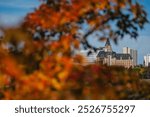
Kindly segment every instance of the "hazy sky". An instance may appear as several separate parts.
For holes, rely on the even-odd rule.
[[[39,6],[38,5],[41,3],[37,0],[0,0],[0,25],[14,25],[19,22],[25,17],[28,12],[34,11],[35,8]]]
[[[0,0],[0,26],[3,25],[14,25],[21,21],[28,12],[34,11],[35,8],[40,4],[39,0]],[[147,24],[144,30],[140,31],[139,33],[140,35],[137,40],[132,39],[132,40],[128,37],[126,37],[122,40],[119,41],[118,45],[113,44],[113,41],[112,44],[113,50],[117,52],[122,52],[122,48],[124,47],[128,47],[139,50],[138,51],[138,63],[143,63],[143,56],[149,53],[150,53],[150,24]],[[144,6],[145,9],[148,13],[148,19],[150,22],[150,0],[139,0]],[[105,42],[97,43],[97,41],[93,41],[92,43],[96,46],[98,47],[100,46],[104,46]]]

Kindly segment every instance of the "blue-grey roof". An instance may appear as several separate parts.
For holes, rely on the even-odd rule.
[[[120,60],[121,59],[125,60],[129,59],[133,59],[132,58],[130,54],[125,54],[119,53],[117,54],[116,55],[116,59]]]
[[[122,60],[120,59],[125,60],[132,59],[131,55],[129,54],[125,54],[113,52],[114,51],[111,52],[99,51],[98,55],[96,56],[100,58],[105,58],[109,56],[107,55],[111,55],[113,57],[111,58],[116,58],[118,60]]]
[[[99,51],[98,55],[97,56],[97,57],[104,58],[108,56],[109,55],[111,55],[113,59],[116,55],[116,52],[111,51],[113,52],[111,52]]]

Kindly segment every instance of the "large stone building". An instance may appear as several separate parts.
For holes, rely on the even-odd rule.
[[[109,66],[113,65],[116,66],[123,66],[127,68],[132,67],[134,66],[132,57],[131,56],[129,53],[117,53],[113,51],[109,40],[108,38],[105,45],[105,47],[101,48],[98,53],[97,56],[97,62],[103,64],[107,64]]]

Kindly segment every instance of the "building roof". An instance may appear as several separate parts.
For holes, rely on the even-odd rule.
[[[101,58],[105,58],[108,57],[109,54],[112,58],[116,58],[118,60],[125,60],[132,59],[131,55],[129,54],[127,54],[117,53],[113,51],[111,52],[99,51],[99,54],[98,52],[97,57]]]
[[[131,55],[129,54],[118,53],[117,55],[116,53],[116,59],[118,60],[122,60],[120,59],[125,60],[132,59]]]
[[[111,55],[113,59],[116,55],[116,52],[111,51],[113,52],[106,52],[103,50],[104,51],[99,51],[99,54],[98,52],[97,57],[104,58],[108,56],[109,55]]]

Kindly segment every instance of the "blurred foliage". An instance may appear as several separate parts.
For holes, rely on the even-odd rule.
[[[106,39],[104,38],[109,38],[117,42],[117,39],[123,38],[127,34],[135,38],[138,36],[138,29],[143,27],[147,21],[147,17],[146,13],[141,5],[133,0],[89,0],[85,2],[85,0],[43,0],[42,4],[34,12],[27,15],[23,24],[19,26],[7,29],[5,27],[1,29],[4,33],[3,37],[0,40],[0,98],[3,99],[150,99],[150,91],[148,89],[150,84],[146,81],[142,81],[138,72],[138,70],[128,69],[121,67],[98,65],[95,64],[91,65],[83,65],[84,59],[82,56],[75,54],[76,50],[78,50],[81,44],[82,44],[85,49],[90,48],[94,50],[97,49],[89,44],[87,38],[96,32],[100,33],[99,37],[101,41]],[[84,24],[88,27],[86,31],[83,26]],[[84,33],[79,33],[81,31]]]
[[[142,67],[141,69],[140,67],[140,71],[139,74],[140,72],[140,77],[143,79],[150,79],[150,67]]]

